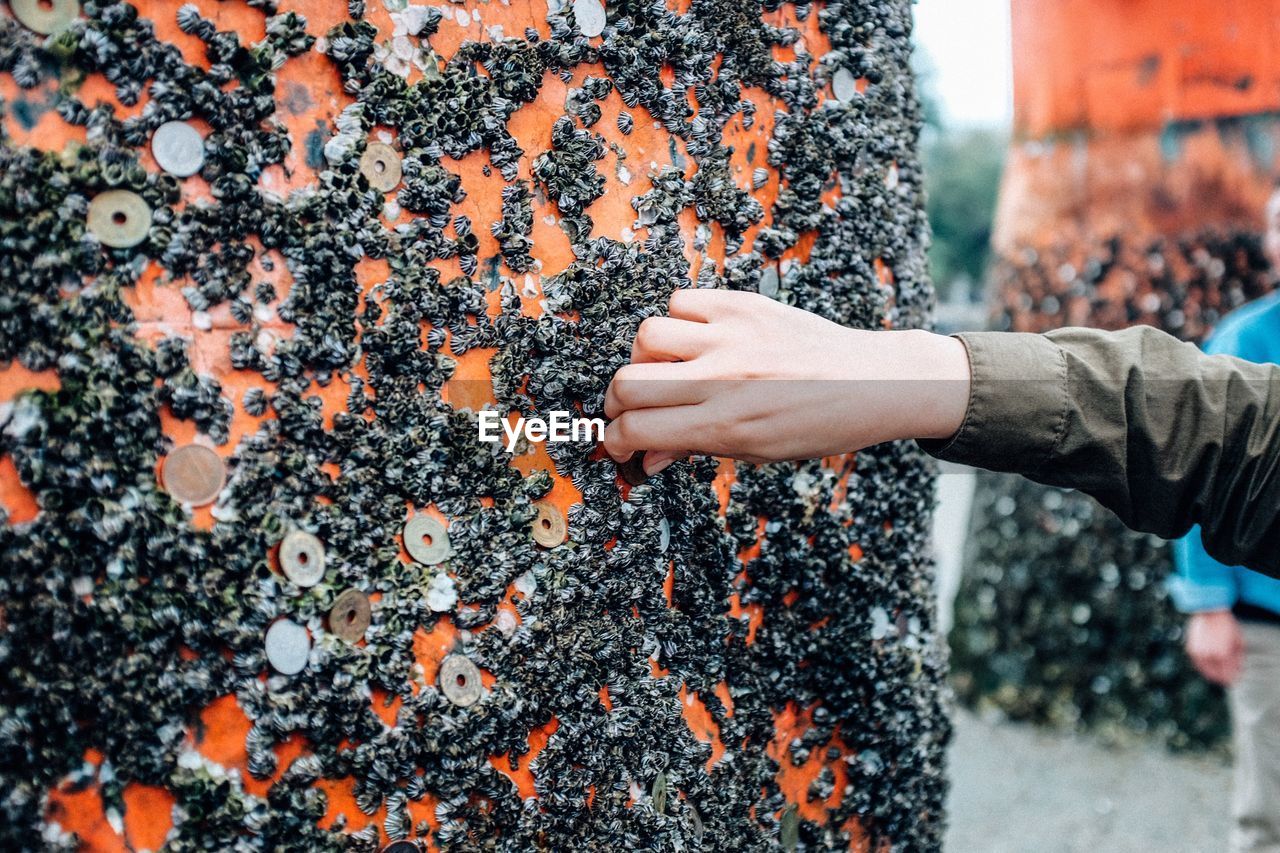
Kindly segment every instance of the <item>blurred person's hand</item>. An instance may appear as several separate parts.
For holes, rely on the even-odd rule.
[[[1228,687],[1239,676],[1243,662],[1244,646],[1243,634],[1236,618],[1228,609],[1194,613],[1190,618],[1186,638],[1186,650],[1197,670],[1209,681]]]
[[[960,428],[967,409],[970,377],[967,353],[960,340],[924,331],[871,331],[850,329],[758,294],[717,290],[679,290],[671,296],[669,317],[650,317],[641,324],[633,347],[632,363],[618,370],[606,394],[606,414],[614,420],[606,429],[605,448],[615,460],[624,461],[638,451],[645,451],[644,468],[651,475],[685,454],[708,454],[760,462],[816,458],[854,451],[895,438],[948,438]]]

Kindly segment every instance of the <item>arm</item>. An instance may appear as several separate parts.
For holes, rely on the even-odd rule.
[[[1131,527],[1173,538],[1201,523],[1207,548],[1218,560],[1280,574],[1280,368],[1207,355],[1152,328],[1138,328],[1112,333],[1070,328],[1043,335],[986,332],[946,337],[920,331],[854,331],[754,294],[690,289],[673,294],[670,317],[648,319],[640,327],[632,362],[617,373],[607,395],[606,450],[619,461],[643,449],[650,474],[689,452],[763,461],[810,458],[854,451],[885,440],[915,438],[934,456],[994,470],[1020,473],[1043,483],[1079,489],[1094,496]]]

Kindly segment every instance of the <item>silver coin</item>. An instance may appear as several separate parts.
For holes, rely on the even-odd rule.
[[[857,94],[857,79],[847,68],[839,68],[833,76],[831,85],[833,94],[836,99],[843,102],[847,102],[853,99]]]
[[[758,289],[759,293],[770,298],[776,298],[779,291],[780,283],[780,277],[776,265],[770,264],[763,269],[761,273],[758,285]]]
[[[152,220],[152,212],[144,199],[135,193],[125,190],[109,190],[98,194],[90,202],[86,224],[102,244],[117,248],[126,248],[134,246],[146,239]]]
[[[41,35],[50,35],[65,29],[81,12],[79,0],[10,0],[9,6],[15,18],[27,28]]]
[[[467,707],[479,700],[482,690],[480,671],[471,660],[462,654],[450,654],[441,662],[438,679],[441,690],[450,702],[461,707]]]
[[[151,146],[152,153],[159,166],[168,173],[180,177],[188,177],[200,171],[204,160],[204,140],[198,130],[188,123],[181,121],[169,121],[157,128],[152,137]]]
[[[665,554],[669,548],[671,533],[669,521],[664,517],[659,524],[659,544],[661,553]]]
[[[575,18],[582,34],[590,38],[601,35],[606,24],[606,13],[604,4],[599,0],[573,0],[573,9]]]
[[[447,559],[450,553],[450,545],[446,528],[438,521],[428,515],[416,515],[407,521],[403,529],[404,546],[412,559],[425,565],[436,565]]]
[[[272,623],[266,632],[264,641],[267,658],[271,666],[281,674],[292,675],[301,672],[307,665],[311,644],[310,638],[306,628],[287,618],[282,618]]]
[[[281,568],[288,579],[300,587],[312,587],[323,578],[325,571],[325,549],[320,539],[312,534],[304,531],[294,530],[287,534],[281,542],[279,556]]]

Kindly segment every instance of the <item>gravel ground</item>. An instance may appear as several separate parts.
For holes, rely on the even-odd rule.
[[[1224,850],[1229,822],[1230,768],[1217,758],[1175,755],[1157,746],[1109,749],[1086,737],[1044,732],[1025,725],[985,720],[959,709],[954,717],[956,736],[950,755],[951,789],[946,853],[1179,853],[1210,853]]]

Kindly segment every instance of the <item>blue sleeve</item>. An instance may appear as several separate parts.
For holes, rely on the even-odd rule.
[[[1177,572],[1169,581],[1169,589],[1175,605],[1182,612],[1189,613],[1230,608],[1238,599],[1238,589],[1235,570],[1213,559],[1204,549],[1198,524],[1185,536],[1173,542],[1174,560]]]

